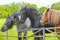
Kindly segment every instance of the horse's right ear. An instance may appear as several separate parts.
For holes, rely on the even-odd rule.
[[[47,8],[45,12],[46,16],[49,10],[49,8]]]

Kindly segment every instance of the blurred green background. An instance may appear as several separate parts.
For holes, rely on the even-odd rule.
[[[7,16],[10,15],[11,15],[15,12],[21,9],[22,6],[31,6],[38,10],[40,13],[43,13],[46,8],[46,7],[43,6],[39,8],[38,9],[37,5],[28,3],[21,2],[17,3],[15,3],[14,2],[10,4],[0,5],[0,28],[1,30],[1,27],[4,23],[6,19]],[[8,35],[11,36],[17,36],[17,32],[14,32],[16,30],[16,26],[14,24],[14,27],[10,30],[8,31]],[[51,5],[51,9],[52,8],[56,10],[60,10],[60,2],[56,3],[55,3]],[[58,40],[57,37],[45,37],[45,40]],[[18,40],[18,37],[8,37],[8,40]],[[56,36],[52,33],[48,33],[50,34],[46,33],[45,36]],[[33,34],[33,32],[32,31],[28,31],[27,34],[29,36]],[[0,36],[0,40],[6,40],[6,36],[5,37],[1,36]],[[6,32],[2,32],[0,31],[0,35],[7,35],[6,34]],[[34,37],[30,37],[32,38],[26,38],[29,40],[34,40]],[[10,32],[11,30],[12,32]],[[23,34],[22,33],[22,35],[23,35]]]

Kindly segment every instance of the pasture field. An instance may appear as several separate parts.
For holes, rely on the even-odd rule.
[[[8,36],[17,36],[17,32],[15,32],[16,28],[15,24],[14,27],[10,30],[8,32]],[[45,37],[45,40],[58,40],[57,37]],[[0,28],[1,30],[1,27],[4,23],[6,19],[0,19]],[[18,37],[8,37],[8,40],[18,40]],[[48,33],[50,34],[46,33],[45,36],[56,36],[52,33]],[[6,40],[6,36],[2,37],[4,36],[0,36],[0,40]],[[33,32],[32,31],[28,31],[27,34],[29,36],[33,34]],[[0,31],[0,35],[6,35],[6,32],[2,32]],[[32,38],[26,38],[29,40],[34,40],[34,37],[30,37]],[[23,37],[23,32],[22,35]]]

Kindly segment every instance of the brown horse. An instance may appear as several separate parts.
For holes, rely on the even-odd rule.
[[[57,27],[60,27],[60,11],[52,9],[47,8],[43,14],[41,20],[40,21],[42,25],[47,25],[45,24],[51,23]],[[56,33],[60,35],[60,29],[56,29]]]

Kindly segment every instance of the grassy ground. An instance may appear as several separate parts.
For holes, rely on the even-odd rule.
[[[8,35],[11,36],[17,36],[17,32],[15,32],[16,28],[16,26],[15,26],[10,30],[8,31]],[[45,37],[45,40],[58,40],[57,37]],[[5,20],[5,19],[0,19],[0,28],[1,30],[1,26],[4,24]],[[18,37],[8,37],[8,40],[18,40]],[[48,33],[50,34],[45,34],[45,36],[56,36],[52,33]],[[0,40],[6,40],[6,37],[0,36]],[[29,36],[33,34],[32,31],[30,31],[26,34]],[[6,35],[6,32],[1,32],[0,30],[0,35]],[[28,39],[28,38],[26,39],[30,40],[34,40],[34,37],[32,37]],[[23,35],[23,34],[22,33],[22,35]]]

